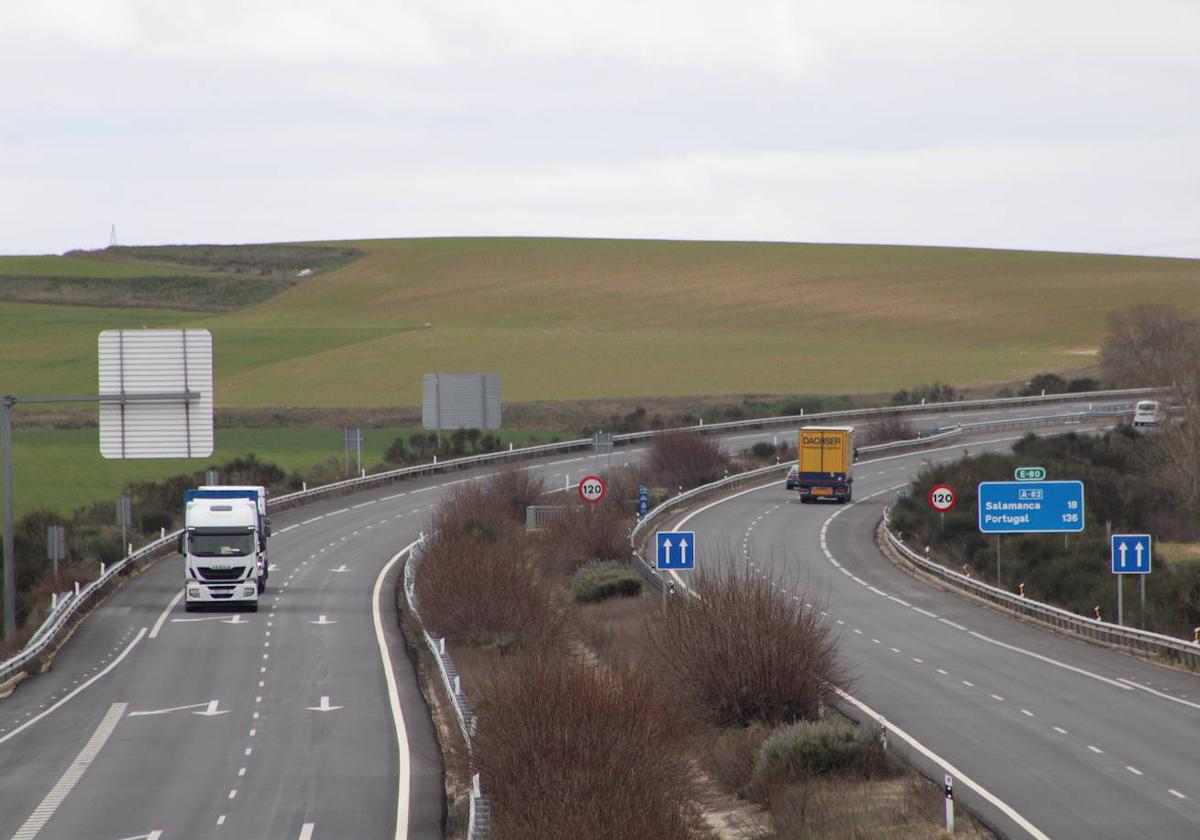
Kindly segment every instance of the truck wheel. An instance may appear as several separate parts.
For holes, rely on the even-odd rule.
[[[265,578],[260,578],[257,583],[257,590],[260,594],[264,592],[266,587],[266,583]]]
[[[197,609],[197,605],[195,602],[185,601],[185,612],[195,612]]]
[[[250,612],[258,612],[258,601],[248,604],[246,609]]]

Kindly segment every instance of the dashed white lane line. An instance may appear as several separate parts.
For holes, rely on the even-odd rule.
[[[25,822],[13,836],[11,840],[33,840],[50,819],[63,801],[81,779],[107,741],[113,733],[127,707],[128,703],[113,703],[85,746],[54,786]]]
[[[407,495],[407,491],[387,496],[381,497],[378,501],[388,501],[396,499]]]
[[[304,525],[313,523],[318,521],[324,518],[324,515],[318,515],[302,521],[299,525]]]
[[[1174,789],[1168,789],[1169,793],[1177,798],[1182,799],[1187,799],[1187,796],[1180,792]]]
[[[939,618],[938,621],[961,631],[967,631],[966,627],[949,620],[945,618]]]
[[[944,675],[948,675],[948,671],[945,670],[941,668],[936,669],[938,673]]]
[[[1058,726],[1054,726],[1053,729],[1060,734],[1065,735],[1069,734],[1068,731]]]
[[[888,599],[893,601],[906,607],[911,608],[912,604],[897,597],[896,596],[888,595]]]
[[[217,822],[217,826],[223,826],[226,820],[226,815],[223,814],[218,817]]]
[[[118,657],[112,660],[104,670],[80,685],[76,680],[77,686],[58,701],[0,738],[0,744],[5,742],[59,708],[98,680],[102,678],[123,661],[146,634],[146,628],[142,627],[135,637]]]
[[[352,506],[352,509],[359,509],[368,506],[373,505],[378,503],[377,501],[373,500],[357,504]]]
[[[938,618],[938,616],[933,613],[918,607],[913,606],[912,609],[913,611],[921,614],[931,618]]]
[[[1004,701],[1004,697],[1001,696],[996,694],[990,694],[991,698],[996,700],[999,701]]]
[[[1020,711],[1022,714],[1032,718],[1033,717],[1035,717],[1034,713],[1026,709],[1021,709]]]
[[[1087,745],[1087,748],[1091,751],[1096,754],[1103,754],[1103,750],[1099,748],[1092,745]]]
[[[312,840],[315,823],[309,823],[303,824],[298,840]]]
[[[1142,771],[1132,766],[1127,765],[1125,768],[1126,770],[1135,775],[1140,776],[1144,775]]]
[[[924,664],[924,660],[920,658],[914,657],[912,657],[912,661],[918,664]]]
[[[966,680],[961,680],[961,683],[965,686],[970,688],[974,688],[975,684]]]

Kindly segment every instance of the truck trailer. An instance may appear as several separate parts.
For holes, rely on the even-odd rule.
[[[855,452],[853,440],[854,426],[809,426],[800,429],[798,443],[798,476],[795,484],[802,503],[822,499],[832,499],[842,504],[852,499],[853,465]]]
[[[264,590],[266,573],[266,543],[269,527],[253,491],[211,488],[185,491],[184,530],[179,536],[178,549],[185,559],[185,610],[192,611],[204,605],[237,604],[256,611],[259,594]]]

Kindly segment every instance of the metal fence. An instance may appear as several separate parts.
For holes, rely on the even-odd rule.
[[[415,578],[426,539],[423,533],[419,542],[409,553],[404,572],[404,589],[408,606],[420,627],[422,636],[437,662],[443,685],[451,699],[456,716],[469,753],[477,725],[477,718],[462,688],[460,675],[447,650],[446,639],[434,637],[426,630],[417,605],[415,593]],[[479,776],[475,774],[472,778],[472,787],[469,811],[468,840],[486,840],[490,829],[490,802],[482,792]]]
[[[1012,593],[948,568],[909,548],[889,527],[888,513],[885,509],[884,528],[888,542],[909,562],[921,571],[1004,610],[1100,643],[1184,665],[1192,669],[1200,668],[1200,645],[1187,640],[1111,623],[1073,613],[1063,609]]]
[[[616,445],[629,445],[651,440],[659,436],[686,431],[716,433],[744,429],[766,428],[816,422],[864,419],[898,413],[908,414],[1006,407],[1070,401],[1127,399],[1159,393],[1161,389],[1129,389],[1125,390],[1008,398],[834,411],[747,420],[614,435]],[[589,437],[556,443],[464,457],[401,468],[306,489],[270,499],[269,510],[275,512],[318,500],[426,475],[591,448],[595,442]],[[19,653],[0,664],[0,689],[7,684],[32,662],[51,649],[71,622],[112,579],[133,564],[166,553],[178,535],[178,530],[147,545],[118,562],[73,597],[57,603],[39,630]],[[744,482],[750,474],[743,474],[731,480]],[[875,448],[863,447],[860,451],[871,451]]]

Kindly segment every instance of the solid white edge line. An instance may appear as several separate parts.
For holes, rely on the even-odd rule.
[[[1019,653],[1065,670],[1080,674],[1093,679],[1124,690],[1133,691],[1134,687],[1086,670],[1016,646],[996,640],[975,631],[968,631],[968,634],[980,640],[1014,652]]]
[[[13,836],[12,840],[34,840],[62,803],[78,783],[113,733],[128,705],[122,701],[111,705],[89,740],[56,783]]]
[[[106,675],[122,662],[132,650],[147,634],[147,629],[143,626],[134,639],[127,645],[125,649],[102,670],[55,703],[7,734],[0,738],[0,745],[59,708],[97,681]]]
[[[1021,815],[1013,808],[976,782],[956,767],[926,747],[895,724],[892,719],[887,719],[886,724],[888,732],[896,734],[913,748],[930,760],[939,765],[957,781],[970,788],[1002,812],[1037,840],[1050,840],[1050,838]],[[876,722],[880,724],[880,716],[866,704],[839,688],[833,687],[837,695],[858,708]]]
[[[149,634],[148,638],[152,639],[156,638],[161,628],[169,615],[177,606],[184,596],[185,592],[182,586],[177,594],[171,600],[163,611],[159,616]]]
[[[415,540],[394,555],[379,573],[372,592],[372,609],[374,626],[385,676],[396,736],[399,766],[397,795],[395,840],[407,840],[408,834],[411,761],[403,715],[399,703],[397,686],[389,650],[383,630],[380,606],[380,598],[383,581],[391,569],[404,554],[409,553],[421,540]]]
[[[1120,682],[1127,685],[1132,688],[1144,691],[1157,697],[1200,710],[1200,704],[1166,694],[1124,678],[1118,678]]]

